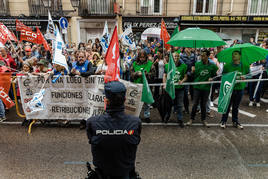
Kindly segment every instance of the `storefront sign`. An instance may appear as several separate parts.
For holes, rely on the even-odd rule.
[[[191,22],[195,21],[202,22],[215,22],[217,23],[222,22],[245,23],[257,23],[262,22],[260,23],[267,22],[268,22],[268,16],[207,16],[203,15],[205,16],[181,16],[180,19],[181,22]]]
[[[260,31],[259,33],[257,42],[260,43],[262,43],[265,38],[268,38],[268,32],[266,32]]]
[[[20,21],[25,25],[31,28],[31,29],[35,29],[37,26],[43,33],[46,30],[47,26],[48,19],[47,18],[45,19],[22,19],[14,17],[15,18],[10,19],[6,18],[7,19],[1,19],[0,17],[0,22],[2,22],[9,30],[16,31],[16,19],[18,19]],[[55,22],[58,26],[58,20],[54,20],[54,24]]]
[[[161,21],[162,17],[127,17],[123,17],[123,28],[125,29],[131,25],[132,27],[132,29],[143,29],[159,27],[160,29],[161,25]],[[163,18],[166,24],[167,29],[173,30],[177,25],[178,24],[172,21],[176,18],[175,17],[171,17],[169,18]]]

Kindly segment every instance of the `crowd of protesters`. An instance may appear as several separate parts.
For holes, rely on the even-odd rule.
[[[171,103],[173,107],[173,111],[177,114],[177,119],[181,127],[185,126],[182,120],[183,118],[183,113],[190,114],[189,103],[191,99],[193,102],[190,118],[186,125],[191,125],[197,112],[201,111],[201,119],[204,125],[207,126],[206,117],[213,117],[210,112],[210,108],[213,104],[212,102],[219,92],[220,84],[214,84],[210,94],[210,85],[191,85],[185,86],[179,85],[185,82],[196,82],[216,80],[220,80],[221,74],[230,72],[235,70],[239,70],[239,66],[232,68],[218,62],[217,55],[224,47],[218,47],[206,49],[199,49],[172,47],[167,51],[163,46],[162,41],[155,39],[151,39],[138,43],[136,49],[132,50],[125,46],[120,45],[120,71],[121,79],[127,80],[136,83],[142,83],[142,75],[141,70],[144,70],[147,79],[150,84],[154,84],[165,83],[167,78],[169,55],[172,54],[176,67],[175,83],[177,83],[175,93],[176,98]],[[41,45],[32,44],[28,42],[20,42],[12,45],[8,44],[0,49],[0,64],[8,67],[7,71],[11,71],[15,74],[40,75],[48,74],[57,75],[60,73],[64,75],[77,75],[84,77],[96,74],[99,75],[104,75],[107,69],[107,65],[105,61],[105,54],[102,49],[99,39],[97,37],[94,41],[90,40],[86,43],[79,43],[78,45],[74,43],[68,44],[65,53],[66,58],[69,68],[69,74],[65,68],[59,65],[52,64],[53,55],[50,51],[46,51]],[[241,83],[236,85],[234,90],[235,98],[231,100],[234,125],[239,128],[244,128],[238,121],[238,108],[243,95],[246,84]],[[262,82],[258,85],[258,89],[256,95],[254,95],[255,89],[257,82],[247,84],[249,96],[249,106],[256,104],[257,107],[261,107],[260,100],[267,88],[267,83]],[[150,122],[150,112],[151,108],[158,107],[161,102],[160,96],[165,95],[165,85],[151,87],[155,102],[153,105],[144,104],[144,113],[143,118],[145,122]],[[5,120],[4,105],[0,99],[0,121]],[[264,59],[253,64],[251,66],[263,65],[263,69],[268,67],[268,60]],[[225,128],[228,115],[231,104],[228,109],[228,113],[222,116],[221,127]],[[239,65],[240,55],[238,51],[237,54],[233,54],[233,63]],[[263,43],[259,46],[268,50],[268,40],[264,39]],[[248,66],[247,69],[242,71],[241,79],[250,72]],[[162,119],[163,122],[168,122],[171,110]],[[243,42],[237,39],[231,46]],[[85,122],[81,122],[81,128],[85,128]],[[262,78],[267,78],[266,72],[262,74]],[[258,79],[260,74],[252,77]],[[257,45],[254,41],[250,40],[252,44]],[[202,74],[205,69],[207,74]],[[12,91],[9,96],[12,98]]]

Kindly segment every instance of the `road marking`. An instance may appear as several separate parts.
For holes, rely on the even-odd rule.
[[[249,117],[254,118],[256,117],[256,115],[242,110],[239,110],[239,114],[240,113]],[[210,107],[210,109],[217,112],[217,108],[215,107]],[[229,117],[233,117],[232,116],[229,112]]]
[[[177,126],[180,124],[176,123],[166,123],[168,124],[162,123],[142,123],[142,125],[147,126]],[[241,124],[245,127],[268,127],[268,124]],[[219,123],[208,123],[208,126],[212,127],[216,127],[220,125]],[[192,126],[203,126],[203,124],[201,123],[193,123]],[[232,124],[225,124],[228,126],[232,126]]]
[[[268,167],[268,164],[248,164],[249,167]]]
[[[268,103],[268,99],[260,98],[261,101],[265,103]]]
[[[66,165],[86,165],[87,162],[83,161],[67,161],[63,163]],[[91,164],[92,164],[92,162],[88,162]]]
[[[177,126],[180,124],[176,123],[142,123],[142,125],[147,126]],[[268,127],[268,124],[242,124],[243,126],[248,127]],[[2,124],[13,125],[21,125],[21,122],[3,122],[1,123],[0,122],[0,126]],[[219,126],[219,123],[210,123],[207,125],[212,127],[215,126]],[[203,126],[203,124],[201,123],[193,123],[192,126]],[[79,125],[81,123],[77,122],[71,122],[71,124],[75,124]],[[57,124],[57,122],[52,122],[49,124]],[[232,124],[227,124],[227,126],[232,126]],[[36,124],[41,124],[40,122]]]

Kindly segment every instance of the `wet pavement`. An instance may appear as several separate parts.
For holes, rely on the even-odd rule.
[[[158,112],[154,109],[152,110],[152,126],[144,125],[142,132],[142,140],[138,150],[136,163],[137,169],[143,178],[147,179],[164,179],[191,178],[195,179],[206,178],[222,178],[245,179],[250,178],[263,179],[268,178],[268,127],[264,125],[256,128],[255,124],[268,124],[268,113],[264,112],[268,108],[268,104],[262,103],[261,108],[253,107],[248,107],[248,102],[245,96],[241,105],[241,110],[256,115],[254,118],[244,114],[239,114],[241,124],[252,124],[252,126],[247,126],[243,131],[229,126],[224,131],[217,126],[206,128],[202,126],[196,126],[181,128],[177,126],[162,125],[158,126],[153,126],[155,124],[161,122]],[[79,125],[74,124],[68,127],[61,127],[56,124],[44,125],[35,125],[32,130],[32,134],[27,134],[27,128],[20,125],[4,124],[0,124],[0,179],[27,178],[31,179],[42,178],[85,178],[87,169],[84,162],[92,160],[90,153],[90,146],[87,140],[85,130],[79,130]],[[8,116],[8,121],[22,121],[15,114],[14,110],[10,110]],[[211,124],[218,124],[221,116],[213,111],[214,117],[207,120]],[[177,118],[173,115],[169,123],[175,123]],[[196,119],[196,123],[200,123],[200,114]],[[189,115],[184,115],[185,122],[189,119]]]

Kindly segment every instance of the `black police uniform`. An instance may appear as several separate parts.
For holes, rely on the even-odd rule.
[[[93,163],[97,168],[105,176],[110,176],[113,178],[120,178],[128,175],[135,170],[135,162],[137,147],[140,142],[141,124],[141,120],[137,117],[130,115],[125,114],[124,110],[124,106],[117,107],[113,107],[107,106],[106,114],[89,118],[87,121],[87,134],[89,141],[91,145],[91,149],[93,157]],[[112,92],[114,87],[116,92],[121,91],[120,86],[115,82],[113,85],[117,84],[118,85],[110,87]],[[107,98],[107,89],[105,89],[106,96]]]

